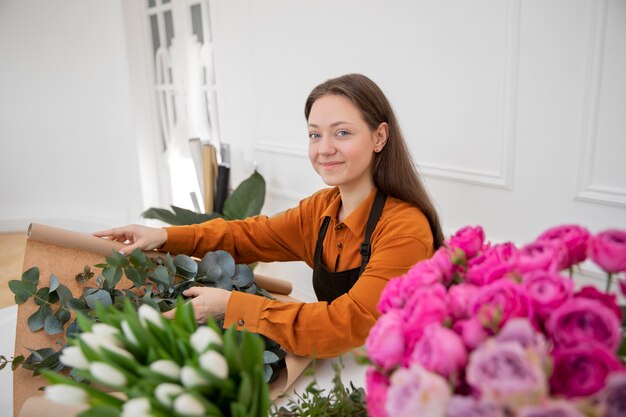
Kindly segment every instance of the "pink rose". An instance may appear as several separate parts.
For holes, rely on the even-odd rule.
[[[536,241],[536,242],[526,245],[520,249],[516,269],[521,274],[536,270],[544,270],[548,271],[557,270],[565,263],[567,252],[566,248],[562,242],[558,241]]]
[[[461,319],[469,317],[469,309],[473,299],[480,288],[471,284],[462,283],[460,284],[451,286],[448,291],[447,296],[448,309],[453,319]]]
[[[544,336],[534,328],[527,318],[513,318],[507,322],[495,337],[495,339],[498,343],[511,342],[515,342],[526,348],[533,348],[538,352],[545,352],[547,348]]]
[[[410,291],[415,288],[429,286],[444,281],[444,272],[440,269],[438,264],[430,259],[423,261],[416,264],[403,276],[405,280],[403,284],[406,290]]]
[[[388,417],[388,416],[385,410],[385,405],[387,398],[387,392],[389,384],[388,378],[373,367],[368,367],[366,374],[366,404],[368,415],[372,417]]]
[[[573,289],[573,284],[572,280],[564,277],[555,272],[537,270],[525,274],[523,277],[522,285],[532,302],[533,310],[542,321],[553,311],[567,300],[572,297]]]
[[[547,229],[535,240],[540,241],[551,241],[562,242],[565,246],[567,250],[567,255],[560,269],[568,268],[575,264],[579,263],[585,260],[588,246],[591,235],[588,230],[577,225],[564,225]]]
[[[517,263],[517,250],[511,242],[495,245],[469,261],[465,278],[467,282],[480,286],[487,285],[498,280],[513,269]]]
[[[390,377],[390,386],[387,392],[387,401],[385,407],[387,414],[394,417],[412,417],[416,416],[425,417],[444,417],[446,406],[451,396],[451,390],[444,378],[436,374],[429,372],[417,364],[413,364],[410,368],[400,368]]]
[[[622,369],[621,363],[615,356],[603,346],[596,343],[591,342],[587,344],[578,344],[572,347],[558,349],[553,352],[554,364],[554,370],[550,382],[553,394],[560,394],[570,397],[588,396],[597,392],[604,387],[607,376],[612,372]]]
[[[626,372],[613,372],[608,377],[604,388],[599,395],[603,412],[602,417],[624,417],[626,414]]]
[[[404,341],[402,314],[397,310],[391,310],[380,317],[369,333],[365,344],[368,355],[372,362],[386,370],[390,370],[401,363],[404,353],[405,339]]]
[[[473,350],[490,336],[490,335],[481,322],[475,317],[473,317],[468,319],[460,320],[454,323],[453,330],[460,336],[468,350]]]
[[[614,273],[626,271],[626,230],[621,230],[614,229],[601,232],[591,238],[589,249],[589,253],[592,260],[608,273]]]
[[[417,342],[411,356],[411,363],[418,363],[426,369],[437,373],[445,377],[456,375],[464,368],[467,363],[467,352],[461,338],[453,331],[444,327],[437,323],[428,325],[424,330],[422,336]]]
[[[406,352],[412,352],[415,342],[421,337],[424,327],[432,323],[443,323],[448,316],[445,287],[440,284],[436,284],[430,287],[417,288],[413,293],[408,301],[404,310],[402,310],[404,323],[404,333],[406,345]]]
[[[450,417],[504,417],[503,411],[499,405],[491,402],[480,401],[475,398],[468,396],[463,396],[455,395],[448,404],[447,409],[447,415]]]
[[[598,290],[594,287],[586,286],[574,294],[574,297],[591,299],[597,301],[601,303],[615,313],[616,316],[619,320],[621,322],[623,315],[621,308],[618,306],[617,301],[616,295],[611,293],[609,294],[602,292]]]
[[[585,415],[580,412],[573,405],[563,401],[556,401],[536,406],[526,406],[519,410],[517,417],[585,417]]]
[[[472,259],[481,249],[484,242],[484,232],[481,226],[476,227],[466,226],[455,233],[448,241],[446,245],[451,249],[461,249],[465,254],[466,259]]]
[[[445,285],[448,285],[452,280],[457,267],[452,261],[453,256],[449,249],[442,245],[435,253],[433,257],[429,260],[441,273],[441,279]]]
[[[611,352],[615,352],[621,342],[622,336],[620,322],[611,310],[598,301],[584,298],[572,298],[562,305],[552,313],[546,322],[546,329],[552,340],[557,347],[568,347],[595,342],[604,346]]]
[[[385,287],[382,293],[376,308],[383,314],[392,309],[400,309],[404,307],[408,295],[405,290],[402,277],[397,277],[390,280]]]
[[[512,317],[524,317],[531,318],[533,314],[530,300],[524,289],[519,285],[508,279],[502,279],[480,289],[474,298],[471,308],[472,314],[476,316],[485,326],[493,329],[500,328]]]
[[[510,404],[527,401],[528,397],[544,396],[547,392],[547,385],[546,376],[543,372],[540,359],[530,350],[525,350],[520,344],[512,342],[497,343],[491,340],[482,344],[470,354],[466,377],[469,384],[481,393],[481,399]]]

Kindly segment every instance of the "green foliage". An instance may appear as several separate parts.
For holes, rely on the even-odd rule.
[[[223,213],[197,213],[193,211],[172,205],[171,210],[160,208],[150,208],[141,214],[144,218],[160,220],[171,225],[186,225],[202,223],[217,218],[223,218],[227,220],[233,220],[242,219],[259,214],[264,203],[266,188],[265,180],[256,170],[252,175],[241,183],[224,202],[224,206]]]
[[[244,264],[236,265],[231,255],[224,251],[209,252],[199,262],[186,255],[179,255],[172,259],[168,253],[165,257],[153,260],[138,249],[126,257],[114,251],[105,258],[105,263],[94,265],[103,271],[96,276],[88,265],[75,277],[78,282],[84,285],[82,294],[76,299],[67,287],[61,284],[57,277],[51,273],[48,286],[40,286],[39,269],[35,267],[24,272],[21,280],[10,281],[9,286],[15,295],[16,302],[23,303],[32,298],[39,307],[27,320],[31,332],[43,331],[51,336],[65,333],[68,338],[79,330],[71,318],[71,312],[76,313],[78,322],[84,329],[90,318],[99,317],[97,309],[112,307],[122,311],[127,304],[136,309],[142,304],[148,304],[163,312],[173,308],[177,298],[187,289],[193,286],[206,286],[246,292],[266,296],[270,294],[256,286],[251,268]],[[285,366],[284,358],[286,354],[279,345],[263,336],[264,344],[260,356],[265,350],[267,359],[263,370],[266,381],[274,381]],[[57,351],[45,350],[33,351],[22,366],[37,372],[59,366]],[[117,288],[124,274],[132,283],[130,288]],[[170,343],[166,340],[154,340],[154,344]]]
[[[356,388],[351,382],[349,389],[344,385],[341,379],[341,370],[345,367],[340,359],[339,363],[333,363],[334,374],[332,387],[328,393],[323,389],[319,388],[315,379],[310,383],[302,394],[295,393],[295,399],[289,398],[287,405],[279,408],[273,407],[271,415],[274,417],[294,417],[298,416],[317,417],[333,417],[346,416],[367,417],[367,412],[365,402],[365,392],[363,388]]]

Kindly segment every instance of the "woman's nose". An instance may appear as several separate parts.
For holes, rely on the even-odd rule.
[[[320,154],[328,155],[329,154],[334,154],[336,151],[331,138],[327,135],[324,135],[320,138],[319,147],[318,149]]]

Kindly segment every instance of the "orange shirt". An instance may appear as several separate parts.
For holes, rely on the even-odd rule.
[[[372,251],[368,265],[352,289],[332,302],[298,303],[286,303],[240,292],[233,291],[227,307],[224,326],[235,324],[238,328],[265,335],[279,343],[287,350],[299,355],[314,356],[319,358],[336,356],[362,345],[379,315],[376,307],[382,291],[389,279],[401,275],[417,262],[433,255],[433,238],[427,219],[419,209],[398,199],[388,197],[381,216],[371,238]],[[243,220],[229,221],[218,219],[197,225],[168,227],[168,240],[162,250],[172,253],[183,253],[202,258],[206,252],[220,249],[230,252],[238,263],[285,261],[303,261],[313,268],[315,245],[324,216],[331,218],[323,246],[323,263],[331,273],[359,267],[361,263],[360,246],[364,239],[366,222],[375,196],[376,189],[340,224],[337,219],[341,203],[338,188],[323,189],[301,202],[298,206],[271,217],[261,215]]]

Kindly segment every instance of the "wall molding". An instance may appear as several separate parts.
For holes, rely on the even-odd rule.
[[[285,155],[290,156],[308,159],[308,148],[302,146],[286,145],[278,142],[264,141],[260,141],[255,144],[254,149],[259,152],[266,153],[281,155]]]
[[[421,172],[427,176],[498,188],[513,189],[517,116],[519,68],[521,21],[521,0],[510,0],[506,3],[507,13],[506,31],[507,35],[505,49],[508,53],[503,84],[502,105],[503,126],[501,136],[500,166],[498,172],[476,170],[459,167],[454,167],[443,164],[435,164],[422,161],[417,162]]]
[[[581,170],[579,176],[577,190],[574,200],[589,201],[595,203],[626,207],[626,188],[613,187],[599,184],[593,182],[593,176],[595,167],[594,160],[596,152],[598,125],[598,116],[600,108],[600,96],[601,92],[608,10],[608,0],[599,0],[593,3],[592,18],[590,33],[590,40],[587,61],[586,82],[583,103],[583,122],[580,152],[580,162]]]

